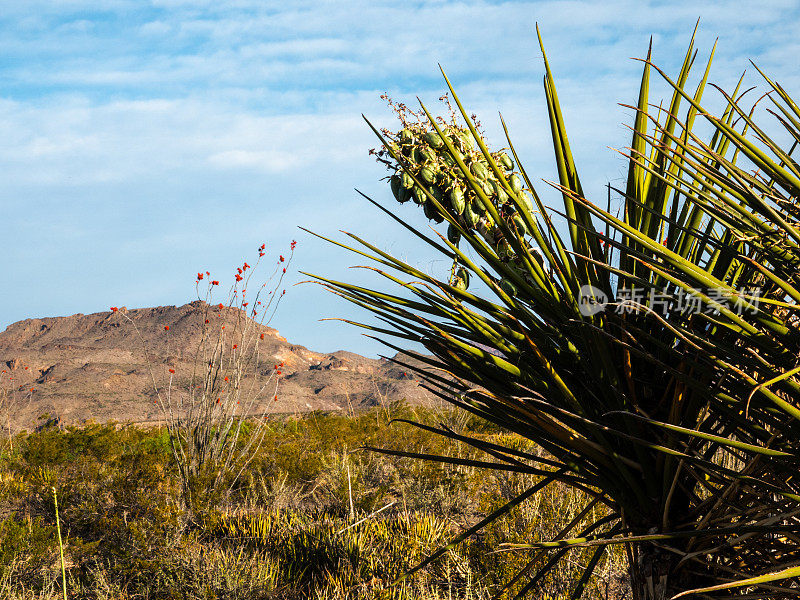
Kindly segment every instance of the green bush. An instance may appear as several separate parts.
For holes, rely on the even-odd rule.
[[[0,523],[0,571],[4,578],[11,578],[20,585],[32,585],[44,570],[51,566],[57,554],[57,546],[54,542],[55,536],[55,527],[47,524],[40,518],[23,520],[12,514]]]

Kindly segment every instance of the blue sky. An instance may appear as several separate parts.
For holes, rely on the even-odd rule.
[[[734,2],[551,1],[547,2],[297,2],[169,0],[51,1],[0,1],[0,315],[0,329],[19,319],[101,311],[112,305],[134,307],[184,303],[193,299],[195,272],[210,270],[222,281],[264,241],[275,254],[298,240],[293,268],[363,282],[365,275],[346,268],[359,260],[297,230],[298,224],[331,236],[346,228],[433,272],[447,268],[353,192],[355,187],[392,205],[382,169],[366,154],[376,143],[360,116],[363,112],[379,125],[393,127],[392,116],[379,97],[382,92],[411,103],[417,95],[432,106],[444,88],[436,63],[442,63],[468,107],[482,118],[490,141],[502,146],[497,115],[501,110],[529,170],[545,180],[555,177],[541,87],[542,63],[533,24],[540,24],[587,195],[602,199],[606,182],[619,182],[625,173],[622,160],[609,148],[627,145],[629,112],[616,104],[635,100],[641,66],[628,58],[643,56],[653,34],[655,62],[675,72],[697,17],[701,18],[698,46],[702,56],[720,39],[711,80],[729,89],[752,58],[792,93],[798,93],[798,3],[778,0],[754,5]],[[322,351],[345,349],[373,355],[381,349],[345,324],[317,321],[328,316],[364,317],[315,286],[291,287],[273,323],[289,340]],[[406,204],[399,214],[418,225],[425,220]]]

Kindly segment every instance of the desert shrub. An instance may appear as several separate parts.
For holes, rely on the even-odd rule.
[[[254,454],[258,452],[265,433],[265,403],[277,395],[283,362],[267,367],[261,341],[265,339],[265,326],[269,324],[286,292],[281,290],[288,267],[292,261],[296,242],[292,241],[286,258],[280,254],[266,279],[254,276],[266,254],[264,243],[259,247],[252,266],[245,261],[232,275],[233,283],[222,303],[215,295],[221,280],[213,279],[209,271],[197,273],[195,283],[197,299],[190,323],[183,324],[199,335],[193,353],[190,368],[183,372],[169,365],[156,364],[151,358],[144,335],[137,324],[137,315],[124,308],[110,307],[112,317],[121,320],[135,332],[145,356],[152,386],[148,394],[160,411],[168,433],[169,446],[179,478],[179,497],[186,511],[198,513],[228,497],[236,486]],[[165,340],[169,345],[170,324],[164,324]]]
[[[15,480],[24,482],[21,492],[7,502],[32,522],[48,527],[50,553],[56,548],[52,533],[55,515],[51,488],[55,487],[59,495],[61,525],[65,540],[66,554],[71,565],[70,576],[79,583],[88,581],[99,568],[111,568],[122,586],[146,577],[150,566],[158,563],[168,534],[180,527],[179,513],[171,500],[170,454],[164,450],[162,432],[137,429],[118,429],[114,424],[69,428],[65,431],[47,430],[24,436],[3,467]]]
[[[20,519],[17,515],[12,514],[0,522],[0,572],[3,578],[11,579],[21,585],[28,585],[34,582],[42,573],[46,569],[51,566],[56,555],[56,548],[54,544],[55,528],[43,522],[42,518],[28,519]]]
[[[503,481],[470,466],[429,463],[362,450],[362,443],[393,449],[402,447],[469,458],[477,455],[470,447],[390,419],[411,418],[432,425],[443,422],[455,430],[491,440],[500,434],[443,410],[414,409],[399,405],[353,415],[315,413],[300,417],[276,417],[268,421],[264,442],[232,493],[188,513],[180,502],[177,476],[166,430],[99,425],[26,434],[15,441],[14,450],[0,461],[0,542],[0,597],[24,600],[59,597],[57,551],[51,486],[57,487],[70,599],[122,600],[176,598],[364,598],[449,598],[486,597],[521,554],[505,553],[481,557],[487,539],[475,536],[396,587],[390,584],[495,506],[489,491],[505,485],[512,494],[519,481]],[[515,535],[540,527],[553,531],[570,512],[564,509],[565,499],[554,492],[536,511],[513,516],[488,533],[497,541],[516,541]],[[558,580],[541,589],[557,589]]]

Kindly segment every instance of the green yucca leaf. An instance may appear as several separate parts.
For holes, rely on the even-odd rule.
[[[704,594],[708,592],[727,590],[744,587],[748,587],[794,578],[800,576],[800,567],[792,567],[756,577],[752,577],[728,583],[685,591],[672,596],[672,600],[692,594]]]

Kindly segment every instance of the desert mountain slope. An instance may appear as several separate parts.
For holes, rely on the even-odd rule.
[[[266,374],[282,363],[275,402],[273,386],[259,394],[259,410],[282,413],[315,410],[352,410],[395,400],[427,404],[435,403],[434,397],[422,388],[414,376],[389,361],[370,359],[349,352],[319,353],[287,341],[274,329],[249,321],[240,310],[229,308],[219,309],[198,301],[180,307],[168,306],[51,318],[29,319],[13,323],[0,336],[0,401],[2,428],[33,428],[42,413],[59,417],[64,424],[79,424],[89,420],[151,422],[161,419],[152,380],[164,390],[169,382],[169,370],[173,369],[173,394],[187,389],[192,375],[208,361],[197,353],[204,335],[215,342],[221,333],[229,353],[240,327],[250,326],[249,339],[259,338],[259,358],[245,371]]]

